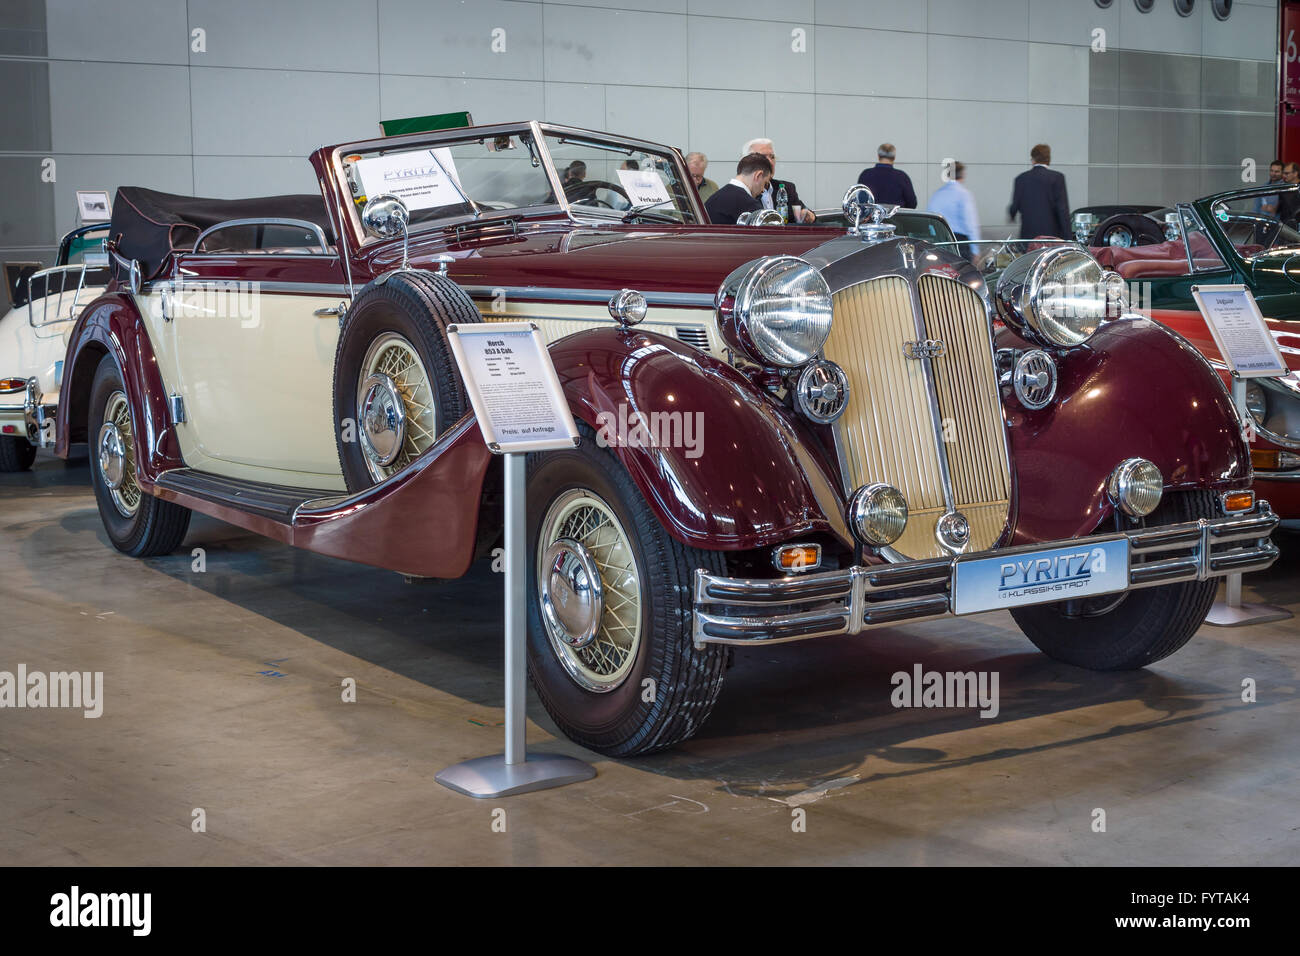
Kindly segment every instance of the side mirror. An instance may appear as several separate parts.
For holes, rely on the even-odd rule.
[[[404,203],[396,196],[389,194],[380,194],[369,199],[364,206],[361,216],[362,224],[369,233],[380,238],[389,239],[401,236],[403,240],[402,270],[409,268],[409,234],[408,229],[409,213]]]

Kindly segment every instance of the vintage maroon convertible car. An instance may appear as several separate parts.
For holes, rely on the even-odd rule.
[[[417,576],[457,578],[494,545],[500,529],[500,472],[474,421],[444,337],[448,323],[530,319],[542,328],[583,439],[578,447],[529,459],[529,650],[532,679],[555,722],[576,741],[610,755],[645,753],[688,738],[704,722],[720,689],[729,646],[799,640],[944,615],[1007,607],[1032,642],[1055,658],[1096,669],[1140,668],[1180,648],[1205,618],[1219,575],[1269,566],[1276,517],[1250,490],[1251,464],[1223,388],[1200,355],[1156,324],[1125,313],[1117,285],[1080,249],[1041,249],[1006,268],[995,297],[1008,327],[993,334],[991,295],[971,263],[924,241],[891,236],[888,212],[859,187],[845,201],[854,229],[711,227],[676,150],[637,140],[539,123],[515,123],[344,144],[312,154],[323,195],[220,203],[123,188],[113,209],[114,286],[84,311],[70,337],[57,449],[90,442],[92,477],[107,534],[119,550],[143,557],[176,548],[195,509],[296,546]],[[560,177],[580,160],[597,189]]]

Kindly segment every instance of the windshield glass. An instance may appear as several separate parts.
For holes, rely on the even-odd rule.
[[[479,216],[492,211],[551,205],[557,203],[546,173],[527,132],[449,143],[434,147],[379,149],[342,156],[344,170],[358,213],[370,197],[388,193],[401,199],[408,209],[411,226],[457,217]]]
[[[546,133],[546,144],[554,162],[566,196],[576,214],[624,218],[634,210],[646,221],[697,222],[691,208],[685,174],[668,151],[649,151],[628,145],[556,133]]]
[[[1300,233],[1294,228],[1283,223],[1274,215],[1261,211],[1261,202],[1259,196],[1217,201],[1212,206],[1217,225],[1224,233],[1242,257],[1248,259],[1274,248],[1300,246]]]

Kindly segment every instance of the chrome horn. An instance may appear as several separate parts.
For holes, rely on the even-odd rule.
[[[736,225],[764,226],[784,224],[784,220],[780,213],[773,209],[762,209],[749,212],[740,213]]]
[[[400,198],[390,194],[380,194],[369,199],[364,206],[361,217],[362,223],[368,232],[380,238],[389,239],[400,235],[403,241],[401,270],[409,270],[409,212]]]

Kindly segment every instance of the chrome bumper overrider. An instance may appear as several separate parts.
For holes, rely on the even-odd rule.
[[[885,564],[776,579],[732,579],[695,571],[693,637],[696,645],[778,643],[824,636],[858,633],[867,628],[949,615],[957,558],[944,557],[896,564]],[[1138,529],[1109,536],[1128,538],[1130,555],[1129,590],[1265,569],[1277,559],[1279,551],[1268,538],[1279,522],[1266,501],[1260,500],[1253,512],[1180,524]],[[962,558],[1009,556],[1075,544],[1068,540],[984,552]]]

